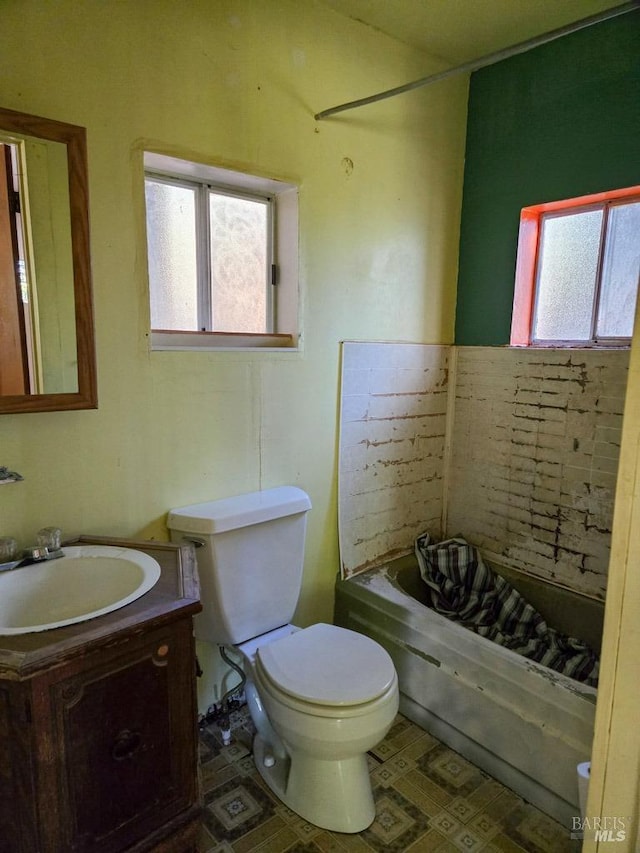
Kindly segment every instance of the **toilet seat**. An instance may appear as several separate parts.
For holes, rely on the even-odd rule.
[[[314,706],[321,714],[344,714],[346,710],[371,703],[384,696],[396,685],[397,677],[393,663],[389,655],[378,643],[359,633],[333,625],[318,623],[260,647],[257,651],[255,662],[257,670],[268,689],[284,703],[292,707]]]

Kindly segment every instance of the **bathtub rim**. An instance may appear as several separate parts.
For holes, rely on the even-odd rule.
[[[482,657],[496,655],[506,664],[513,664],[525,673],[537,677],[542,677],[553,685],[564,690],[582,700],[596,704],[597,688],[593,687],[524,657],[518,653],[474,632],[460,624],[449,619],[415,598],[401,586],[398,580],[398,574],[404,570],[413,569],[419,573],[417,561],[412,553],[388,562],[345,580],[337,577],[337,586],[350,585],[379,592],[399,612],[409,617],[409,625],[418,631],[424,619],[423,609],[428,608],[429,619],[433,620],[442,636],[454,638],[462,629],[473,638],[474,645]],[[445,665],[454,662],[456,655],[452,653],[451,660],[444,660]]]

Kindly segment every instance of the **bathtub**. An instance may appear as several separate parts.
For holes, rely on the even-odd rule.
[[[572,817],[580,814],[576,766],[590,759],[595,714],[596,690],[495,644],[454,623],[425,606],[422,582],[413,554],[336,583],[335,623],[371,636],[391,654],[398,673],[401,694],[400,712],[563,825],[570,826]],[[495,566],[555,628],[586,641],[599,651],[604,607],[599,602]]]

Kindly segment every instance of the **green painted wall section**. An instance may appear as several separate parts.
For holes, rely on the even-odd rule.
[[[640,12],[635,12],[597,25],[472,74],[469,102],[455,340],[459,345],[503,345],[509,343],[519,216],[523,206],[640,184]]]

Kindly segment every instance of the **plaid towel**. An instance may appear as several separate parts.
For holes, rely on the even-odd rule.
[[[485,637],[561,673],[592,686],[598,686],[598,657],[583,641],[564,635],[549,627],[543,618],[509,583],[484,563],[477,549],[458,537],[435,544],[426,532],[416,539],[415,550],[422,577],[428,587],[431,606],[439,613]]]

